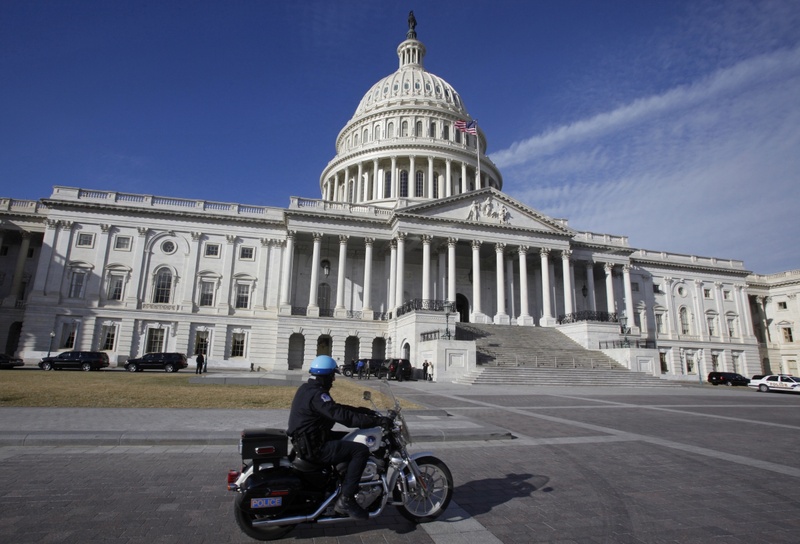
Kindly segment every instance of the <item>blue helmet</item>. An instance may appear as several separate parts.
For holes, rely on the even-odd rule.
[[[338,366],[335,360],[331,357],[327,355],[318,355],[312,362],[309,370],[310,374],[318,376],[332,375],[339,372]]]

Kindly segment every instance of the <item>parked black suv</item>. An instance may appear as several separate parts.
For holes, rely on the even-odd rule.
[[[109,359],[107,354],[103,352],[79,351],[66,351],[55,356],[43,358],[38,365],[42,370],[60,369],[71,368],[86,371],[101,369],[109,366]]]
[[[366,367],[364,370],[364,375],[368,377],[372,376],[381,377],[381,367],[384,359],[358,359],[364,361]],[[357,364],[358,360],[346,363],[341,365],[340,370],[342,374],[348,377],[357,376]]]
[[[728,386],[739,385],[745,386],[749,384],[749,379],[737,373],[731,372],[711,372],[708,376],[707,381],[713,385],[723,384]]]
[[[154,353],[149,353],[140,358],[133,358],[128,360],[125,365],[125,369],[131,372],[139,372],[148,369],[162,370],[168,372],[176,372],[188,366],[187,358],[184,354],[178,353],[167,353],[158,352]]]
[[[388,379],[397,378],[396,372],[398,363],[400,366],[403,380],[410,380],[412,377],[413,369],[409,360],[407,359],[386,359],[382,364],[381,373],[381,377],[385,376]]]

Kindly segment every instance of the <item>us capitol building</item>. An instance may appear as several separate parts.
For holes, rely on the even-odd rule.
[[[545,329],[634,371],[675,380],[702,380],[711,369],[743,373],[800,372],[792,330],[800,315],[800,270],[766,276],[752,274],[741,261],[632,248],[625,236],[576,231],[563,219],[549,217],[503,193],[503,175],[486,155],[487,136],[474,125],[460,94],[444,80],[424,69],[425,48],[411,22],[405,39],[398,47],[399,68],[370,87],[336,140],[336,154],[320,174],[320,198],[292,197],[287,208],[215,202],[59,186],[39,202],[0,198],[0,347],[32,364],[47,354],[68,350],[103,350],[115,366],[152,351],[205,352],[211,368],[254,369],[272,373],[305,368],[318,353],[330,354],[341,362],[359,358],[407,357],[417,369],[430,360],[437,380],[457,380],[500,362],[475,339],[511,330],[518,338]],[[524,352],[516,354],[516,365],[533,365]]]

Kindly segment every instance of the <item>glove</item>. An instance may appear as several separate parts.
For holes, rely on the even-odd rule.
[[[377,421],[376,426],[381,426],[384,430],[388,431],[392,429],[394,422],[392,418],[382,416],[376,417]]]

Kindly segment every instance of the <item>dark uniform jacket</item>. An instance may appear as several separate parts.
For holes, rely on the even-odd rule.
[[[375,426],[379,421],[372,410],[344,405],[336,403],[329,394],[315,378],[310,378],[308,382],[301,385],[296,393],[292,403],[289,419],[287,433],[292,439],[293,444],[303,458],[313,460],[323,444],[330,440],[330,432],[335,423],[339,423],[345,426],[363,428]]]

